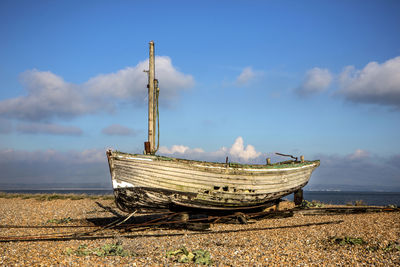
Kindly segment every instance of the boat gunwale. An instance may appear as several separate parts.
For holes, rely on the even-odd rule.
[[[318,167],[320,163],[320,160],[306,161],[302,162],[298,161],[291,161],[290,164],[279,162],[268,165],[264,164],[251,164],[229,163],[211,162],[168,157],[164,156],[156,155],[133,154],[117,151],[110,151],[110,156],[118,160],[122,158],[129,160],[136,160],[168,162],[178,163],[194,167],[213,169],[235,170],[246,171],[260,171],[260,172],[268,170],[273,171],[282,171],[291,170],[299,168],[310,167]]]

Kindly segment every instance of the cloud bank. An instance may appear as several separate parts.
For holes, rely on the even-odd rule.
[[[134,130],[130,128],[118,124],[114,124],[102,129],[102,133],[106,135],[115,136],[113,135],[124,136],[133,136],[137,135],[137,132]]]
[[[148,68],[148,60],[139,63],[134,67],[128,67],[114,73],[98,75],[81,84],[68,83],[61,77],[48,71],[30,70],[20,74],[21,82],[27,92],[26,95],[6,100],[0,101],[0,115],[9,118],[32,121],[47,121],[57,118],[67,119],[83,115],[104,112],[104,110],[109,112],[113,111],[120,102],[127,101],[132,102],[136,105],[144,105],[147,92],[147,75],[142,71]],[[170,58],[165,56],[158,56],[155,58],[157,67],[156,76],[161,82],[160,86],[161,104],[167,104],[176,99],[180,91],[194,86],[194,80],[192,76],[181,73],[173,66]]]
[[[64,126],[56,124],[44,123],[19,123],[16,127],[16,131],[20,133],[29,134],[43,134],[60,135],[64,135],[77,136],[82,135],[83,132],[80,128],[72,126]]]
[[[170,148],[164,147],[165,146],[160,147],[159,152],[163,154],[172,155],[179,157],[188,157],[193,159],[197,159],[213,161],[223,161],[227,155],[232,161],[250,162],[255,160],[261,156],[261,152],[257,152],[253,145],[247,145],[245,148],[243,138],[239,136],[235,141],[231,148],[222,147],[218,150],[213,152],[206,152],[200,148],[196,148],[192,149],[186,146],[180,145],[174,145]]]
[[[5,149],[0,151],[0,184],[22,184],[59,183],[72,183],[83,184],[89,182],[95,183],[110,184],[110,179],[107,161],[104,149],[93,149],[81,151],[74,150],[64,152],[53,150],[26,151]],[[321,159],[321,164],[312,175],[308,188],[323,190],[329,189],[354,190],[375,190],[400,191],[400,164],[400,154],[384,157],[380,157],[362,149],[358,149],[347,155],[340,155],[320,154],[311,158]],[[221,162],[225,162],[225,157],[229,156],[230,163],[235,160],[229,152],[235,147],[241,147],[240,142],[237,138],[231,148],[222,148],[214,152],[205,152],[200,149],[193,149],[183,146],[172,147],[162,152],[176,157]],[[258,152],[249,154],[244,152],[252,150],[247,148],[239,151],[250,158],[256,156]],[[252,159],[261,161],[257,163],[265,163],[266,153]]]
[[[372,62],[368,63],[364,68],[358,70],[353,66],[346,66],[341,73],[336,76],[339,78],[333,79],[334,77],[328,69],[314,68],[308,71],[302,84],[296,89],[296,93],[302,96],[308,96],[320,93],[324,91],[334,82],[338,85],[335,94],[342,97],[346,100],[354,103],[373,104],[394,107],[400,111],[400,56],[388,60],[384,63]]]
[[[358,70],[353,66],[346,66],[339,77],[340,90],[337,92],[347,100],[357,103],[364,103],[390,106],[394,106],[400,110],[400,57],[396,57],[381,64],[374,62],[369,62],[363,69]]]
[[[397,192],[400,191],[400,165],[397,163],[400,158],[400,154],[386,157],[380,157],[376,155],[372,156],[371,153],[362,149],[358,149],[352,153],[347,155],[338,155],[320,154],[315,157],[321,160],[321,165],[316,170],[310,180],[309,187],[316,189],[349,190],[354,190],[361,191],[366,190],[371,191],[378,190],[393,191]]]
[[[8,134],[12,132],[12,125],[10,121],[5,119],[0,118],[0,134]]]
[[[70,164],[102,163],[107,163],[105,152],[104,150],[95,149],[91,149],[80,151],[74,150],[63,152],[55,150],[45,150],[29,151],[9,149],[0,150],[0,163],[24,162],[29,163],[51,163],[62,162],[67,165]]]
[[[71,185],[75,188],[79,188],[83,186],[100,187],[111,189],[110,179],[106,156],[104,150],[92,149],[80,151],[74,150],[64,152],[53,150],[44,150],[30,151],[5,149],[0,151],[0,183],[0,187],[21,189],[28,187],[40,188],[49,187],[57,187],[59,183],[63,187],[70,187]]]
[[[355,152],[348,156],[348,158],[352,160],[356,160],[368,158],[370,157],[370,153],[367,151],[360,149],[356,149]]]

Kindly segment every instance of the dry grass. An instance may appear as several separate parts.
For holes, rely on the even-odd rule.
[[[40,201],[63,200],[61,199],[70,200],[80,200],[84,199],[99,200],[110,200],[114,199],[114,195],[99,195],[77,194],[32,194],[14,193],[10,193],[0,192],[0,198],[11,199],[17,198],[24,199],[34,199]]]

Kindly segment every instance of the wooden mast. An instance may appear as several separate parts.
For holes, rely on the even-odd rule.
[[[146,154],[151,154],[154,152],[155,144],[155,131],[154,104],[154,86],[155,82],[154,81],[155,73],[154,50],[154,42],[150,40],[149,47],[149,61],[148,84],[148,138],[149,146],[148,150],[146,147]]]

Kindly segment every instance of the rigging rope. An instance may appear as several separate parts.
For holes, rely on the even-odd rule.
[[[155,100],[156,104],[155,106],[157,115],[157,127],[158,131],[157,138],[157,146],[153,153],[154,154],[158,151],[159,147],[160,130],[159,121],[159,88],[159,84],[157,79],[155,79],[155,83],[156,93]]]

